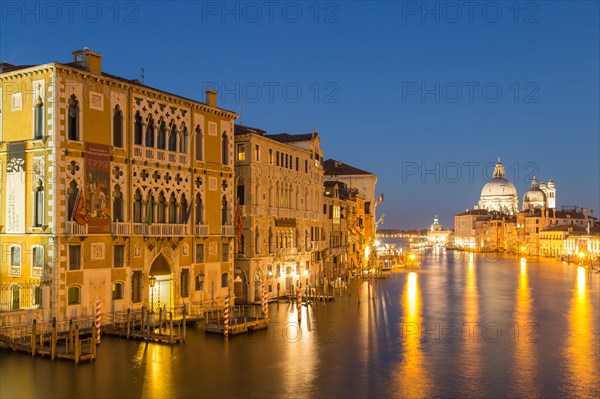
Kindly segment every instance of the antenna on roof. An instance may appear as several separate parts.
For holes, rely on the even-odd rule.
[[[145,71],[143,67],[141,67],[141,83],[144,84],[144,75]]]

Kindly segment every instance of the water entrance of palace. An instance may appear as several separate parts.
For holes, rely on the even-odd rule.
[[[163,308],[170,310],[173,302],[172,300],[173,294],[172,289],[173,281],[171,268],[166,258],[161,253],[153,262],[149,274],[155,278],[154,286],[150,285],[150,309],[153,311]]]
[[[389,279],[376,281],[374,285],[352,282],[348,293],[334,302],[303,307],[300,325],[295,305],[283,302],[269,305],[270,329],[248,335],[228,337],[205,335],[200,324],[188,327],[186,342],[175,347],[103,336],[96,361],[78,365],[4,351],[0,353],[0,397],[155,397],[350,397],[599,397],[600,274],[589,274],[577,265],[545,260],[523,262],[516,258],[475,255],[440,251],[417,254],[422,267],[394,272]]]

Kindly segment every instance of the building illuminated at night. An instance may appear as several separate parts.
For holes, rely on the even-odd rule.
[[[237,203],[241,217],[240,242],[236,249],[235,262],[235,296],[242,302],[253,302],[261,299],[263,284],[271,297],[282,295],[300,285],[304,288],[308,281],[312,286],[318,278],[323,276],[323,252],[326,246],[323,207],[323,154],[318,133],[298,134],[268,134],[263,130],[240,125],[235,125],[235,162]]]
[[[234,127],[235,113],[217,107],[216,91],[207,91],[205,103],[188,99],[104,72],[102,68],[102,55],[87,48],[73,52],[73,62],[25,66],[2,64],[1,82],[0,174],[2,183],[0,201],[0,237],[3,255],[0,272],[0,283],[3,287],[0,305],[4,310],[42,308],[45,320],[52,316],[62,319],[91,314],[96,300],[101,301],[103,311],[116,311],[129,308],[173,306],[187,302],[218,299],[227,296],[233,275]],[[150,288],[150,276],[156,283]]]

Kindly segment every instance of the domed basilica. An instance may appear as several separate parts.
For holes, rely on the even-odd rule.
[[[518,196],[516,188],[507,178],[503,164],[498,160],[493,171],[493,178],[485,184],[481,192],[479,203],[474,208],[511,215],[515,214],[519,211],[518,200]],[[556,189],[551,178],[547,186],[543,181],[540,186],[535,176],[532,181],[530,189],[526,192],[523,198],[523,210],[535,208],[555,208],[556,194]]]

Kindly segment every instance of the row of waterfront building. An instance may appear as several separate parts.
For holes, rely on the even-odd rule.
[[[47,320],[52,317],[62,319],[92,314],[96,301],[101,300],[103,312],[143,307],[170,307],[184,303],[217,301],[229,295],[244,303],[258,301],[266,289],[271,297],[299,286],[329,284],[365,266],[375,233],[376,175],[335,160],[325,160],[319,134],[269,134],[263,130],[235,124],[237,113],[217,107],[217,93],[207,89],[205,103],[189,99],[102,71],[102,55],[87,49],[73,52],[73,62],[19,66],[3,63],[0,70],[0,239],[0,312],[13,318],[31,316],[32,308]]]
[[[478,251],[497,251],[532,256],[542,256],[580,262],[596,264],[600,258],[600,226],[591,209],[573,206],[563,206],[559,209],[556,208],[556,188],[552,179],[540,185],[534,176],[530,189],[524,194],[521,208],[519,208],[516,188],[507,178],[502,163],[498,160],[493,177],[482,189],[480,200],[474,209],[455,215],[454,247]]]

